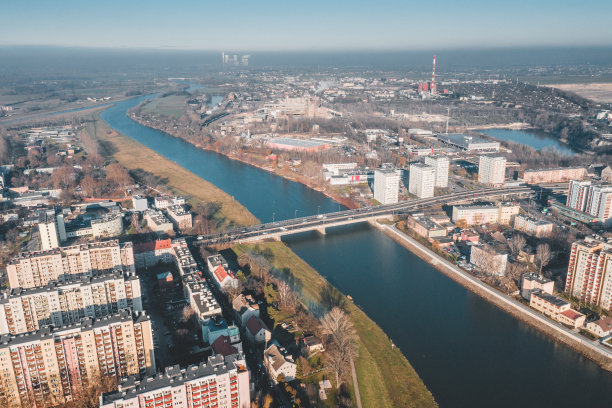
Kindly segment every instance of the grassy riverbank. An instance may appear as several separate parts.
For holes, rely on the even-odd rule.
[[[347,310],[350,314],[359,337],[359,356],[355,363],[363,407],[430,407],[437,406],[431,394],[407,360],[397,348],[393,347],[385,333],[362,311],[352,303],[347,301]],[[141,169],[164,180],[173,191],[196,200],[221,202],[222,206],[221,212],[227,220],[239,224],[256,223],[256,219],[247,209],[220,189],[135,141],[114,131],[95,114],[96,122],[88,124],[85,130],[101,142],[102,151],[104,155],[117,161],[130,170]],[[261,250],[268,248],[272,251],[273,257],[272,263],[275,269],[280,270],[287,267],[300,285],[299,289],[305,304],[314,306],[319,304],[321,290],[327,283],[325,279],[281,242],[266,242],[258,245]],[[248,246],[239,245],[235,247],[235,251],[255,250],[256,244]]]
[[[259,223],[257,219],[242,205],[222,190],[203,179],[141,144],[115,131],[96,114],[89,117],[95,122],[88,122],[84,130],[100,142],[100,153],[108,159],[114,159],[129,170],[136,170],[140,169],[155,176],[164,181],[173,192],[189,199],[205,202],[217,202],[221,204],[220,215],[220,222],[244,225]]]
[[[363,407],[429,407],[436,406],[433,397],[403,354],[393,345],[381,328],[360,309],[346,298],[346,309],[350,315],[359,338],[358,343],[359,357],[355,362]],[[282,242],[267,242],[256,244],[234,246],[234,250],[239,256],[243,251],[259,252],[270,251],[273,255],[270,261],[276,272],[288,268],[293,278],[292,281],[296,282],[304,304],[314,306],[320,303],[322,289],[328,284],[326,280]]]

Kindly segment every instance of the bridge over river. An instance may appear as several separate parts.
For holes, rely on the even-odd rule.
[[[412,211],[416,211],[437,205],[463,202],[495,197],[503,199],[534,194],[534,189],[526,186],[491,188],[458,192],[430,198],[408,200],[393,204],[373,206],[296,218],[239,228],[199,237],[199,243],[207,245],[226,244],[233,242],[253,242],[268,239],[279,239],[283,236],[314,230],[324,234],[327,228],[393,217],[394,215]]]

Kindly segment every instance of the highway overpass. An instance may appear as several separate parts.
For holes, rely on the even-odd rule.
[[[327,228],[392,217],[397,214],[425,209],[432,206],[462,202],[469,200],[488,199],[495,197],[504,199],[534,193],[534,189],[526,186],[519,186],[515,187],[488,188],[476,190],[458,192],[430,198],[408,200],[393,204],[373,206],[303,217],[227,230],[217,233],[198,237],[198,243],[205,245],[213,245],[226,244],[234,242],[254,242],[266,239],[279,239],[283,236],[314,230],[324,233]]]

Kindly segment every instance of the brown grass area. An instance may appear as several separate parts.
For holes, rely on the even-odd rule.
[[[260,222],[245,207],[225,192],[175,163],[166,159],[152,150],[129,138],[115,131],[95,114],[96,126],[91,121],[84,130],[88,132],[97,140],[101,142],[101,153],[107,157],[111,157],[129,170],[135,170],[140,169],[163,179],[173,192],[184,196],[189,199],[204,202],[217,202],[221,204],[220,216],[224,222],[242,225],[256,224]]]
[[[605,103],[612,102],[612,83],[587,83],[585,84],[557,84],[547,85],[547,86],[575,93],[578,95],[596,102],[601,102]]]

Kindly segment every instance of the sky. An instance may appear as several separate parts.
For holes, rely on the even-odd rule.
[[[612,45],[612,0],[439,0],[435,2],[403,0],[377,0],[373,1],[351,0],[267,0],[263,1],[223,0],[121,0],[90,1],[86,0],[21,0],[4,2],[0,9],[0,45],[49,45],[87,47],[257,51],[378,50],[411,50],[495,47]]]

